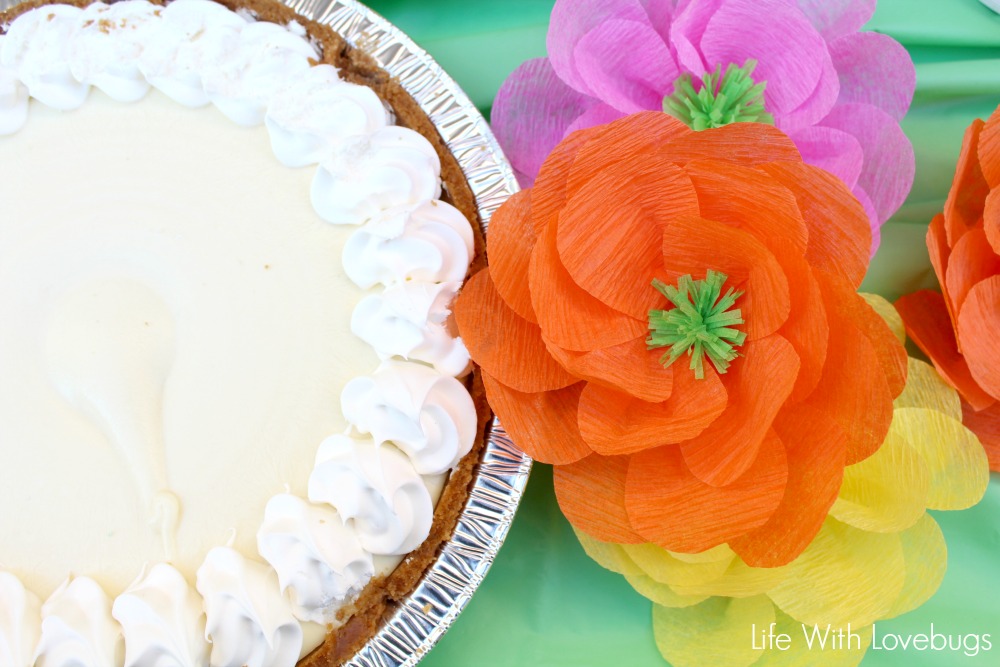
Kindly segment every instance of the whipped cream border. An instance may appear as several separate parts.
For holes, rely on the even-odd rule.
[[[154,86],[182,105],[194,107],[212,103],[236,124],[266,126],[277,158],[288,166],[318,165],[311,194],[318,215],[332,224],[360,224],[344,250],[345,271],[363,290],[379,284],[384,289],[370,298],[393,301],[394,308],[376,308],[376,322],[355,313],[378,356],[386,360],[374,375],[356,380],[386,387],[362,413],[386,415],[386,432],[407,434],[401,446],[388,438],[374,444],[393,460],[391,482],[377,465],[352,464],[335,472],[337,476],[351,475],[359,497],[380,497],[391,516],[374,518],[399,527],[399,533],[371,552],[375,557],[420,544],[429,530],[433,507],[400,496],[399,488],[414,488],[412,481],[449,470],[472,448],[477,414],[466,389],[453,378],[467,372],[468,356],[459,340],[442,337],[452,284],[463,279],[473,256],[472,227],[456,209],[441,201],[440,164],[431,144],[416,132],[389,125],[391,115],[371,89],[341,81],[334,67],[314,64],[320,55],[296,22],[286,27],[260,22],[205,0],[177,0],[162,8],[141,0],[130,0],[109,6],[97,2],[83,9],[53,5],[30,11],[15,19],[0,38],[0,135],[12,134],[28,121],[28,97],[63,110],[82,105],[92,85],[118,101],[135,101]],[[285,555],[269,553],[271,580],[302,581],[286,574],[301,567],[302,553],[314,561],[319,557],[305,517],[297,535],[283,521],[279,543],[290,545]],[[329,619],[367,584],[365,580],[342,586],[351,593],[340,600],[320,593],[326,608],[302,609],[301,600],[318,597],[284,587],[276,594],[300,620]],[[403,291],[449,295],[412,310],[391,296]],[[351,426],[342,438],[371,448],[368,423],[359,425],[345,414]],[[77,34],[86,36],[91,57],[85,64],[71,59]],[[401,349],[391,337],[376,336],[380,327],[406,331],[408,344]],[[433,386],[449,381],[448,398],[425,404]],[[246,643],[246,636],[215,633],[213,643]],[[24,627],[0,627],[0,637],[23,635]],[[346,122],[330,127],[331,105]],[[356,532],[360,526],[352,516],[343,525]],[[213,584],[207,584],[215,595],[229,595]],[[371,576],[364,567],[355,569],[362,578]],[[264,523],[258,538],[269,536]],[[292,606],[290,593],[301,603]]]

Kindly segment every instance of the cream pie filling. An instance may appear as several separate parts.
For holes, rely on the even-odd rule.
[[[317,54],[299,25],[259,24],[204,0],[178,0],[161,9],[140,0],[85,8],[47,6],[18,17],[0,38],[0,136],[0,226],[0,309],[15,326],[0,327],[0,532],[11,537],[0,544],[0,656],[17,665],[198,664],[288,666],[319,643],[337,610],[350,602],[374,574],[385,573],[425,537],[446,472],[473,446],[476,417],[470,396],[455,376],[468,364],[464,346],[446,336],[447,303],[472,256],[471,228],[456,210],[440,201],[439,163],[427,140],[406,129],[387,127],[388,114],[372,91],[340,81],[332,67],[310,65]]]
[[[1,141],[3,221],[0,248],[0,309],[15,326],[0,327],[0,508],[0,534],[19,538],[4,541],[2,559],[37,595],[48,596],[70,572],[87,573],[110,590],[121,591],[138,575],[136,564],[169,560],[191,577],[210,548],[230,541],[241,552],[252,553],[267,499],[286,490],[304,496],[318,443],[348,427],[337,405],[346,382],[379,366],[375,351],[350,332],[350,315],[363,293],[345,277],[339,254],[353,229],[321,222],[308,204],[309,172],[282,167],[270,153],[265,131],[240,128],[211,107],[185,110],[155,91],[136,104],[119,104],[93,90],[86,105],[65,114],[38,105],[23,130]],[[174,495],[181,504],[178,518],[160,517],[164,494]]]

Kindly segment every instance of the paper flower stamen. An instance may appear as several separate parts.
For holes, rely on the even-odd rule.
[[[690,368],[694,371],[696,379],[704,379],[704,355],[708,357],[719,373],[726,373],[730,363],[739,356],[735,348],[745,342],[746,333],[732,327],[745,323],[740,309],[732,309],[736,301],[744,293],[731,288],[721,297],[722,287],[727,279],[727,274],[709,270],[704,280],[693,280],[691,275],[682,276],[678,281],[678,288],[656,279],[652,282],[653,287],[667,298],[676,307],[669,310],[650,310],[649,315],[650,334],[646,344],[649,349],[670,347],[659,360],[667,368],[685,353],[691,357]]]
[[[692,74],[684,74],[675,81],[673,93],[663,99],[663,110],[698,131],[710,128],[716,128],[736,122],[757,122],[774,124],[774,117],[766,111],[764,97],[766,82],[756,83],[751,76],[757,64],[756,60],[748,59],[741,68],[731,63],[723,75],[721,65],[717,66],[714,72],[706,73],[701,80],[700,89],[696,89]]]

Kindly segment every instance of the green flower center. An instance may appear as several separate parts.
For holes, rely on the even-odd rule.
[[[725,74],[721,74],[721,64],[713,72],[702,77],[699,90],[695,89],[693,77],[689,74],[682,75],[675,81],[673,94],[664,98],[663,103],[664,112],[677,118],[696,131],[719,127],[738,122],[756,122],[774,124],[774,117],[765,110],[764,99],[765,82],[755,83],[751,76],[758,62],[750,58],[741,68],[731,64],[727,67]]]
[[[691,358],[690,366],[698,380],[704,378],[704,355],[708,357],[719,373],[724,374],[733,360],[739,355],[735,348],[745,342],[746,334],[731,327],[745,323],[740,309],[730,310],[743,292],[736,292],[732,287],[720,298],[722,286],[728,278],[724,273],[708,270],[705,280],[693,280],[691,275],[680,277],[677,288],[654,278],[652,285],[676,307],[669,310],[650,310],[649,315],[650,336],[647,340],[647,349],[670,347],[659,360],[667,368],[686,352]]]

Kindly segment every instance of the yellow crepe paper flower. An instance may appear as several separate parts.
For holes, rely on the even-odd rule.
[[[926,510],[957,510],[971,507],[983,497],[989,480],[988,458],[974,434],[963,426],[959,397],[927,363],[910,358],[905,389],[894,402],[893,420],[884,445],[870,458],[847,468],[839,495],[816,538],[796,560],[777,568],[749,567],[725,544],[699,554],[675,554],[652,544],[618,544],[601,542],[577,530],[577,535],[589,556],[605,567],[623,575],[638,592],[653,601],[653,631],[660,652],[675,667],[729,666],[788,667],[797,665],[854,666],[861,661],[872,639],[872,624],[920,607],[938,588],[946,570],[947,552],[943,534]],[[893,306],[879,296],[864,295],[902,342],[903,325]],[[782,633],[792,638],[787,642],[777,643]]]

